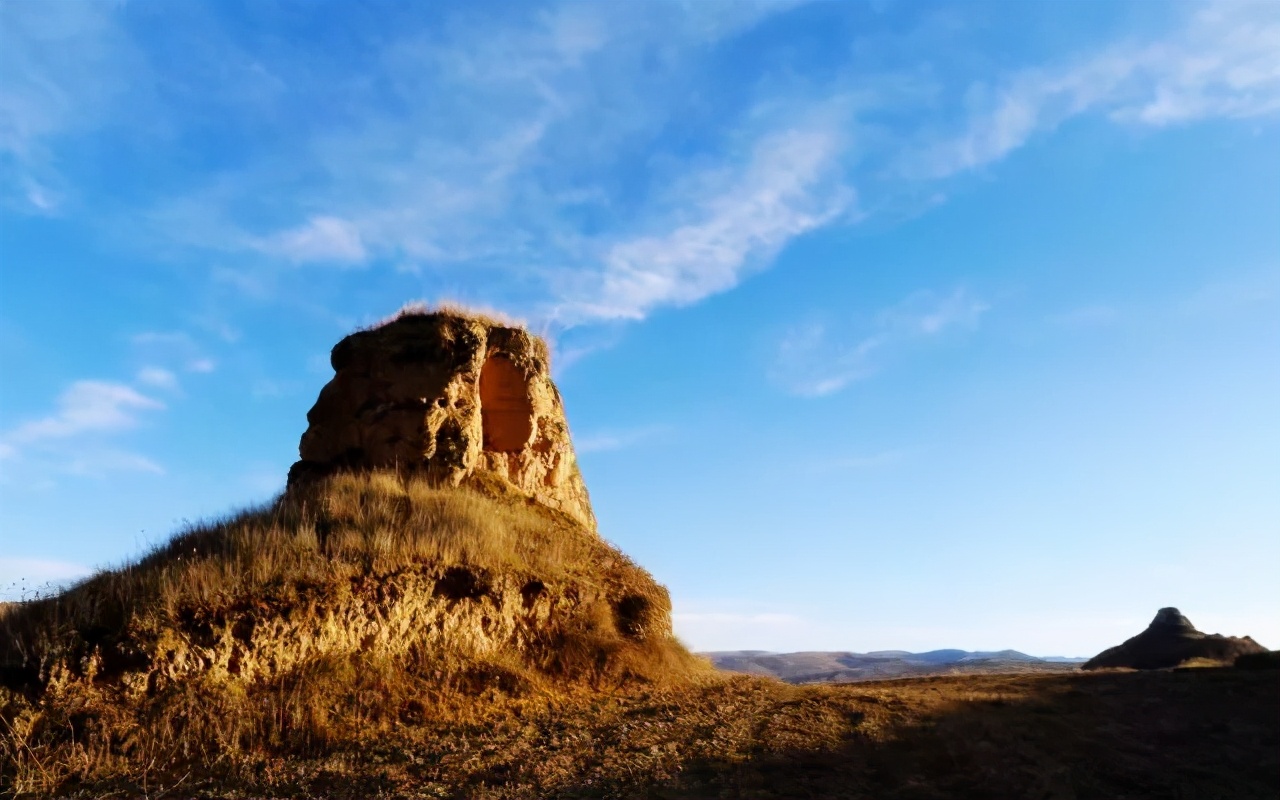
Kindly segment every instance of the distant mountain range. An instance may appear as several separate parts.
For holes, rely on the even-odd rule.
[[[722,670],[774,677],[790,683],[851,682],[934,675],[1015,673],[1028,672],[1060,672],[1074,670],[1088,659],[1060,657],[1036,657],[1014,650],[988,651],[967,651],[956,649],[942,649],[920,653],[894,650],[864,653],[842,652],[812,652],[776,653],[765,651],[723,651],[701,653]]]

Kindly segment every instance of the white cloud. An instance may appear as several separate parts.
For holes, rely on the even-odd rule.
[[[104,439],[136,427],[145,414],[163,410],[164,404],[125,384],[105,381],[83,380],[72,383],[58,398],[55,411],[47,416],[20,424],[0,436],[0,460],[21,461],[24,470],[19,474],[5,474],[4,481],[11,483],[19,477],[27,489],[52,486],[51,477],[57,474],[101,478],[125,472],[138,472],[156,475],[164,474],[165,470],[153,460],[140,454],[105,446]],[[168,388],[172,374],[157,368],[143,369],[139,378],[161,388]]]
[[[156,475],[165,475],[165,468],[151,459],[136,453],[117,450],[92,450],[75,454],[61,470],[68,474],[85,477],[104,478],[123,472],[138,472]]]
[[[813,1],[811,0],[691,0],[677,5],[683,17],[680,24],[702,40],[710,42],[718,41],[754,27],[767,18],[779,15]]]
[[[216,368],[216,362],[203,354],[204,350],[189,333],[182,331],[147,331],[131,335],[130,340],[141,357],[152,363],[151,369],[159,369],[172,373],[178,369],[196,373],[210,373]],[[163,380],[156,374],[151,378]],[[159,364],[167,364],[169,367],[160,367]],[[140,374],[139,379],[145,381]]]
[[[654,425],[623,430],[590,433],[574,438],[574,450],[579,453],[590,453],[614,451],[630,448],[670,432],[671,428],[665,425]]]
[[[164,368],[153,366],[148,366],[139,370],[136,377],[139,383],[153,387],[172,391],[178,388],[177,376],[172,372]]]
[[[607,247],[603,260],[605,267],[598,284],[581,300],[566,307],[557,315],[562,322],[583,319],[639,319],[661,305],[687,305],[737,285],[746,269],[765,263],[792,239],[827,223],[848,208],[854,193],[840,181],[837,161],[842,150],[839,132],[830,124],[790,129],[760,137],[741,171],[718,169],[707,181],[718,184],[709,196],[683,198],[678,207],[697,209],[689,220],[659,234],[629,238]]]
[[[589,327],[565,330],[554,336],[549,330],[543,333],[550,343],[552,350],[552,365],[553,377],[559,379],[577,364],[592,355],[615,346],[622,339],[622,326],[603,324]]]
[[[359,231],[354,224],[346,220],[329,216],[312,217],[306,224],[293,229],[281,232],[258,244],[257,248],[297,263],[320,262],[358,264],[366,261],[367,253]]]
[[[1038,132],[1053,129],[1071,117],[1099,110],[1122,122],[1158,127],[1210,118],[1247,118],[1275,114],[1280,108],[1280,4],[1223,2],[1209,4],[1190,17],[1183,29],[1166,41],[1120,43],[1056,69],[1038,67],[1017,72],[993,84],[974,83],[968,94],[969,114],[962,132],[904,154],[900,167],[908,177],[923,179],[943,178],[997,161],[1019,147]]]
[[[32,208],[37,212],[51,215],[56,213],[63,200],[57,193],[33,180],[28,180],[26,187],[26,198]]]
[[[916,293],[897,304],[878,313],[871,322],[858,328],[843,326],[836,328],[825,322],[810,322],[798,325],[786,332],[776,346],[770,376],[773,381],[794,394],[813,397],[829,395],[873,374],[879,369],[884,359],[898,351],[956,330],[972,330],[990,306],[964,289],[957,289],[946,295],[927,292]]]
[[[85,433],[118,431],[136,426],[140,412],[164,409],[164,404],[144,395],[124,384],[102,381],[82,380],[74,383],[59,397],[57,411],[49,416],[22,424],[11,430],[5,437],[9,444],[23,444],[52,439],[62,439]]]
[[[1280,8],[1273,3],[1218,2],[1204,7],[1194,15],[1182,36],[1171,42],[1150,45],[1136,57],[1135,72],[1144,73],[1151,86],[1146,97],[1121,104],[1115,111],[1118,118],[1159,126],[1213,117],[1250,118],[1280,111]]]

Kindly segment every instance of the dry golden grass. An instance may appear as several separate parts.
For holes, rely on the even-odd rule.
[[[492,695],[467,713],[407,715],[379,733],[349,728],[323,746],[260,748],[236,764],[210,757],[174,767],[158,759],[128,772],[59,785],[65,797],[141,797],[145,785],[152,796],[222,797],[582,798],[998,798],[1216,798],[1236,800],[1274,798],[1280,785],[1280,685],[1262,673],[1223,669],[1181,672],[1119,672],[1065,675],[939,677],[875,683],[799,687],[748,677],[695,681],[682,686],[560,695],[552,699]],[[376,681],[350,676],[365,691],[377,695]]]

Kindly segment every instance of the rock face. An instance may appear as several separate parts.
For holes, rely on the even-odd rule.
[[[595,520],[573,450],[560,395],[550,377],[548,349],[542,340],[526,331],[480,317],[445,311],[403,314],[386,324],[345,337],[330,352],[335,376],[322,390],[308,417],[309,426],[300,441],[300,460],[290,469],[290,486],[345,469],[393,469],[422,473],[446,485],[496,478],[545,505],[563,512],[595,531]]]
[[[1217,634],[1205,634],[1199,631],[1175,607],[1162,608],[1145,631],[1094,657],[1081,667],[1086,670],[1118,667],[1138,669],[1157,669],[1174,667],[1191,659],[1204,659],[1231,664],[1239,655],[1265,652],[1267,650],[1249,637],[1228,637]]]

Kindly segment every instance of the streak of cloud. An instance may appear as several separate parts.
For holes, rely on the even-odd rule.
[[[837,326],[821,321],[812,321],[794,326],[784,334],[775,348],[770,375],[775,384],[796,395],[811,397],[830,395],[872,375],[900,351],[952,332],[975,329],[989,305],[963,288],[947,293],[919,292],[880,312],[868,323],[858,326]]]

